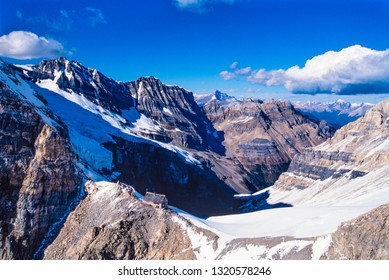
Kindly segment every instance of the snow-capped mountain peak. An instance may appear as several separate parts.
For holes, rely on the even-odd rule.
[[[215,91],[215,92],[208,94],[201,95],[197,94],[195,95],[195,99],[197,103],[199,106],[203,106],[210,102],[215,100],[216,101],[220,103],[220,105],[221,105],[225,106],[230,104],[232,105],[237,103],[241,101],[234,97],[222,92],[218,90]]]
[[[31,81],[41,86],[50,90],[57,88],[61,90],[73,93],[84,97],[91,102],[99,105],[113,112],[119,113],[123,109],[129,109],[134,106],[134,102],[125,85],[105,76],[95,69],[85,67],[80,63],[76,61],[70,61],[63,56],[57,59],[47,60],[43,60],[40,64],[31,66],[15,66],[15,69],[18,70],[28,77]]]

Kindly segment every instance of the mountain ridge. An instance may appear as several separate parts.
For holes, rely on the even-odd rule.
[[[118,179],[137,186],[138,190],[142,192],[149,190],[166,193],[174,204],[188,211],[192,211],[202,216],[212,213],[227,213],[232,211],[236,205],[232,195],[238,192],[246,193],[256,190],[254,182],[240,165],[235,165],[233,160],[222,156],[212,150],[206,151],[204,146],[200,151],[189,148],[183,142],[181,148],[173,143],[161,142],[153,137],[145,137],[156,130],[162,129],[162,124],[157,128],[156,121],[137,111],[135,107],[115,113],[101,103],[91,101],[78,91],[66,88],[60,89],[56,81],[50,79],[36,80],[36,84],[27,79],[30,86],[45,100],[46,106],[58,115],[68,128],[72,147],[82,160],[97,172],[111,180]],[[162,97],[171,89],[182,91],[180,87],[165,87],[158,81]],[[199,207],[204,199],[213,202],[204,207]],[[184,135],[185,128],[178,129],[174,135]],[[192,102],[189,106],[195,106],[196,110],[201,111],[194,102],[192,96]],[[129,91],[129,95],[135,106],[137,101],[133,98]],[[146,78],[141,81],[150,80],[157,82],[154,78]],[[58,72],[59,77],[64,73]],[[176,136],[177,141],[182,138]],[[205,181],[198,180],[205,177]],[[143,134],[146,129],[149,133]],[[41,88],[42,84],[47,88]]]

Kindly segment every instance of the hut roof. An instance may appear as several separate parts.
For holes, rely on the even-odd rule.
[[[148,192],[147,191],[144,197],[144,200],[147,201],[155,203],[161,203],[161,204],[165,201],[166,197],[165,195],[161,194],[154,193]]]

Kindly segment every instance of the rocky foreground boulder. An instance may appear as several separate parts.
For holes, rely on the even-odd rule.
[[[182,231],[180,225],[175,223],[173,218],[179,215],[168,209],[158,209],[144,203],[133,195],[132,187],[111,183],[99,184],[89,181],[86,185],[87,196],[69,216],[55,241],[47,248],[44,254],[44,259],[151,259],[193,259],[194,255],[191,249],[191,243],[186,233]]]

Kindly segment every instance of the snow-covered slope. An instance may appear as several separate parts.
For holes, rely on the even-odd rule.
[[[106,142],[114,142],[111,135],[120,136],[127,135],[126,139],[136,142],[145,142],[174,151],[188,163],[200,164],[187,152],[181,148],[189,147],[206,150],[210,149],[223,150],[222,146],[212,137],[213,129],[202,110],[195,104],[191,93],[177,86],[168,86],[163,84],[157,79],[152,77],[142,78],[135,82],[124,83],[115,81],[105,76],[95,69],[88,68],[76,61],[70,61],[62,57],[57,60],[45,60],[37,65],[24,65],[12,66],[36,85],[34,89],[42,94],[48,101],[48,106],[60,115],[72,130],[74,143],[78,150],[92,166],[100,170],[104,168],[110,170],[112,161],[103,147],[97,147]],[[86,141],[92,149],[90,155],[83,154],[81,147]],[[98,158],[88,158],[97,152]],[[77,124],[78,120],[85,124],[81,127]],[[82,141],[78,145],[77,141]]]
[[[234,235],[219,231],[208,222],[184,212],[174,207],[167,209],[158,209],[142,203],[142,197],[129,186],[124,184],[87,181],[86,186],[87,196],[69,216],[60,231],[57,237],[44,252],[44,259],[266,259],[309,258],[318,259],[329,245],[330,238],[326,236],[322,238],[262,237],[238,238]]]
[[[270,209],[237,215],[209,218],[206,223],[221,231],[241,237],[278,236],[311,237],[332,233],[341,223],[379,206],[389,202],[389,166],[385,166],[364,176],[351,180],[344,179],[336,182],[330,182],[331,178],[302,190],[295,187],[288,191],[276,189],[272,187],[246,197],[255,201],[253,208],[260,208],[260,204],[254,199],[267,192],[270,197],[266,200],[266,204],[286,203],[294,206]],[[247,207],[252,204],[248,203]]]

